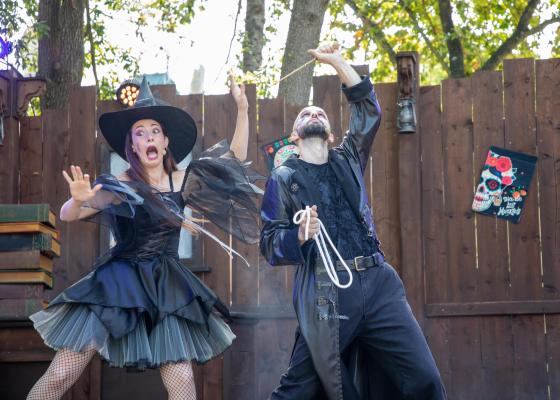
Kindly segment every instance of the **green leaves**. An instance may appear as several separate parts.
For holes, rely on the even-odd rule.
[[[359,48],[365,49],[367,58],[376,62],[376,67],[372,75],[375,80],[384,81],[395,79],[394,67],[382,42],[388,43],[395,52],[411,50],[418,50],[421,56],[423,83],[435,83],[446,77],[449,69],[448,49],[439,16],[438,0],[400,0],[391,2],[379,0],[332,0],[328,8],[335,20],[334,27],[350,32],[356,32],[354,46],[348,50],[350,57]],[[480,69],[489,58],[499,50],[503,43],[515,33],[521,17],[526,10],[528,0],[504,0],[496,1],[476,0],[468,1],[451,1],[453,9],[452,18],[456,29],[455,36],[462,42],[465,73],[469,75]],[[559,16],[560,0],[550,0],[546,2],[540,2],[529,21],[528,30],[534,29],[548,19]],[[539,47],[539,31],[525,38],[504,56],[509,57],[538,57],[537,51]],[[349,23],[350,17],[348,10],[358,8],[353,14],[361,20],[360,24]],[[558,30],[553,43],[554,54],[558,54]],[[382,34],[377,30],[367,25],[374,25],[381,28]],[[353,3],[357,7],[350,7]]]

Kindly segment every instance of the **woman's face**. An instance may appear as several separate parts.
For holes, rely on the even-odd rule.
[[[164,134],[160,124],[156,121],[151,119],[143,119],[134,123],[131,129],[132,149],[139,159],[142,165],[149,167],[158,165],[163,163],[163,159],[169,140]]]

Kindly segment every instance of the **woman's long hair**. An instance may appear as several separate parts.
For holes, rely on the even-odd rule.
[[[125,144],[125,154],[130,167],[126,172],[131,182],[137,182],[151,187],[148,176],[144,167],[132,147],[132,127],[126,135]],[[167,148],[163,158],[163,164],[165,172],[169,175],[178,170],[176,162],[171,152]],[[160,197],[156,195],[154,191],[150,190],[142,190],[141,196],[142,195],[147,198],[163,210],[165,210],[166,206]],[[177,219],[172,217],[173,213],[169,212],[166,220],[172,221],[174,225],[180,225],[193,234],[198,234],[199,232],[193,227],[190,224],[178,222]],[[185,215],[184,218],[194,222],[202,222],[202,220],[196,219]],[[165,126],[161,122],[157,121],[160,124],[163,134],[167,137]]]

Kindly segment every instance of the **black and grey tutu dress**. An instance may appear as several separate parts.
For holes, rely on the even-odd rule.
[[[178,260],[178,246],[183,208],[187,206],[246,242],[253,243],[257,241],[257,198],[262,192],[252,183],[257,177],[249,172],[248,167],[232,156],[227,143],[221,142],[202,154],[201,158],[191,163],[180,191],[162,193],[145,186],[119,181],[111,175],[102,175],[96,181],[104,186],[99,195],[110,193],[118,200],[103,208],[93,219],[108,221],[117,244],[96,262],[95,269],[55,298],[46,309],[30,316],[34,326],[48,346],[56,350],[64,348],[79,352],[94,348],[110,365],[118,367],[153,368],[169,362],[193,361],[203,363],[217,356],[230,346],[235,336],[216,311],[227,315],[227,310],[212,291]]]

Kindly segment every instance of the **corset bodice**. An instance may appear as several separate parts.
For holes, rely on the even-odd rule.
[[[181,228],[177,223],[173,223],[164,219],[157,219],[152,215],[142,206],[136,206],[135,214],[133,219],[124,218],[119,221],[118,227],[119,233],[116,246],[117,252],[117,256],[123,258],[131,258],[146,259],[164,255],[178,257],[178,248]],[[184,209],[184,203],[180,192],[171,192],[163,194],[168,202],[172,202],[176,205],[178,210]]]

